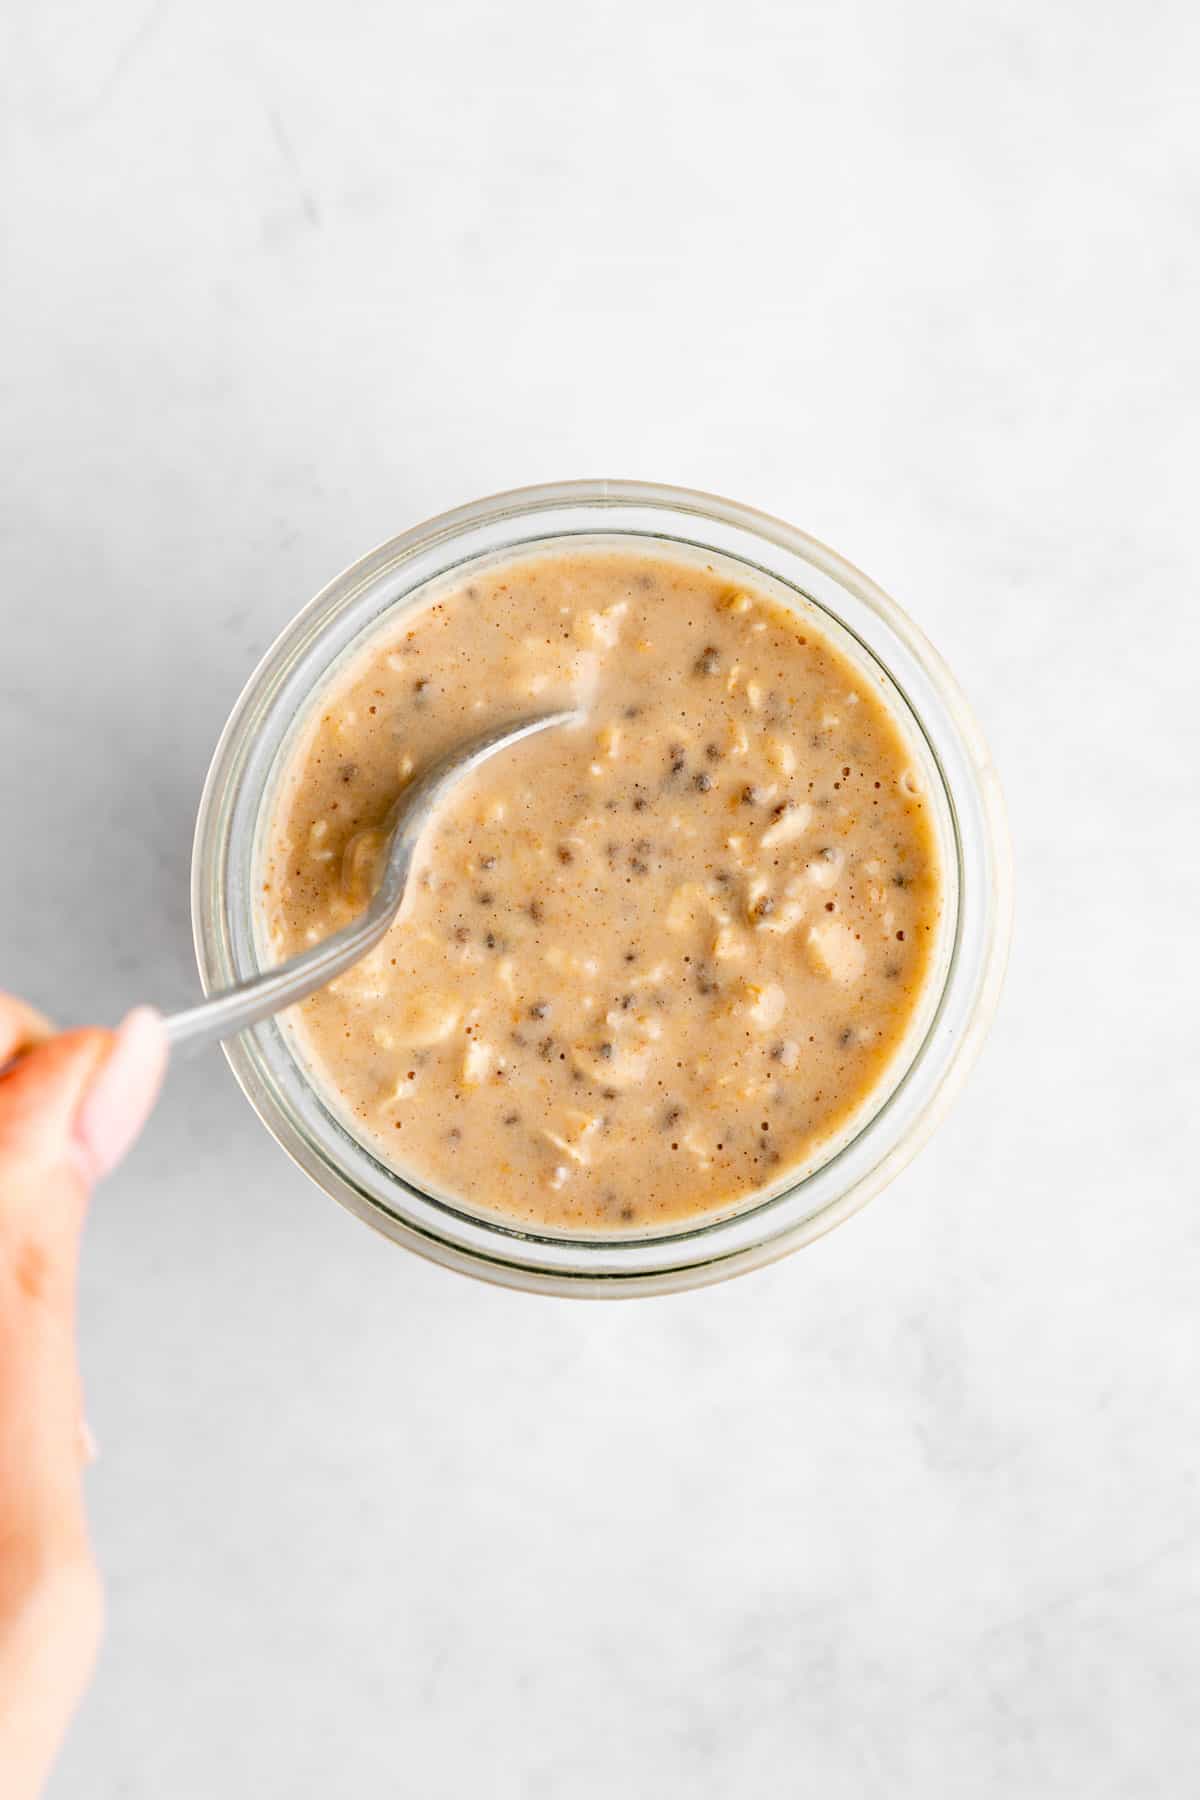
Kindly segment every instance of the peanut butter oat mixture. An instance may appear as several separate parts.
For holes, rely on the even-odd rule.
[[[428,835],[400,919],[372,956],[291,1013],[299,1050],[334,1107],[378,1157],[434,1192],[525,1226],[628,1232],[728,1207],[814,1161],[885,1080],[932,967],[943,892],[930,812],[910,750],[869,680],[802,616],[704,566],[604,549],[510,561],[388,625],[333,682],[302,733],[280,787],[262,877],[263,920],[272,951],[282,959],[344,925],[366,902],[391,807],[404,783],[430,759],[493,724],[561,704],[585,704],[588,722],[517,745],[465,783]]]

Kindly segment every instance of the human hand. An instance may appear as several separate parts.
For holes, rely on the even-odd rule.
[[[132,1013],[116,1033],[90,1028],[53,1036],[45,1021],[22,1002],[0,993],[0,1067],[18,1057],[0,1077],[0,1789],[8,1800],[32,1800],[40,1793],[67,1724],[91,1672],[101,1630],[102,1596],[87,1529],[81,1473],[92,1452],[83,1413],[75,1343],[76,1277],[80,1235],[91,1185],[111,1169],[136,1137],[157,1093],[167,1058],[162,1021],[147,1008]]]

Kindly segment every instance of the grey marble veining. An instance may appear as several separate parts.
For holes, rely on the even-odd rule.
[[[304,1182],[261,1130],[217,1057],[179,1070],[131,1163],[97,1198],[86,1244],[82,1324],[89,1409],[103,1451],[90,1482],[111,1613],[103,1662],[52,1787],[53,1800],[207,1800],[212,1796],[721,1800],[730,1795],[1179,1797],[1195,1783],[1200,1508],[1196,1456],[1200,1223],[1194,1153],[1196,808],[1197,127],[1188,89],[1200,27],[1184,6],[628,4],[581,10],[450,0],[435,8],[114,4],[96,10],[12,0],[0,73],[4,239],[0,428],[0,980],[68,1019],[192,994],[186,875],[198,787],[223,717],[256,657],[301,603],[358,552],[441,507],[519,482],[602,472],[693,484],[759,503],[835,544],[896,594],[945,652],[975,702],[1006,782],[1018,859],[1018,926],[1002,1012],[968,1090],[919,1161],[857,1220],[788,1263],[719,1290],[612,1307],[529,1300],[454,1278],[384,1245]]]

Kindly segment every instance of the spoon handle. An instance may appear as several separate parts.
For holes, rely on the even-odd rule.
[[[367,915],[278,966],[240,982],[191,1007],[166,1016],[164,1021],[171,1050],[200,1050],[228,1038],[284,1008],[303,999],[332,980],[375,946],[386,930],[388,922]]]

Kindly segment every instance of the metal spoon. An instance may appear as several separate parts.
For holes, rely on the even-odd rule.
[[[226,1038],[299,1001],[340,975],[379,943],[400,911],[418,842],[435,808],[457,782],[503,749],[547,729],[579,721],[582,715],[570,709],[532,717],[491,731],[460,746],[432,765],[403,792],[375,894],[363,915],[353,923],[277,967],[239,983],[193,1007],[165,1018],[168,1040],[173,1049],[204,1047]]]

